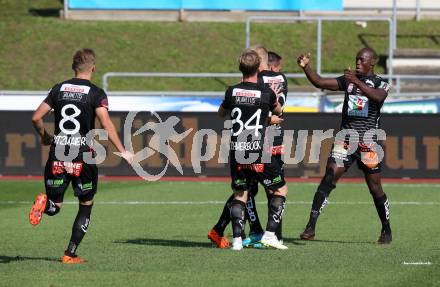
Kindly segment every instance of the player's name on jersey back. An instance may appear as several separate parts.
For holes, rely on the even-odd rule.
[[[250,90],[244,89],[234,88],[232,94],[233,104],[242,105],[260,105],[261,97],[261,91],[257,90]]]

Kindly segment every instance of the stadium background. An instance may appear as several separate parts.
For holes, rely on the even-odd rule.
[[[0,286],[121,286],[218,285],[241,286],[249,283],[250,271],[255,285],[282,286],[303,285],[311,280],[318,286],[439,286],[438,208],[439,204],[439,123],[440,3],[434,0],[362,1],[271,1],[270,6],[264,1],[117,1],[0,0],[0,171]],[[380,249],[373,244],[379,227],[371,199],[357,169],[353,168],[348,175],[356,180],[339,184],[320,223],[319,241],[304,244],[296,239],[307,218],[310,205],[331,141],[324,141],[319,164],[303,163],[286,167],[290,190],[285,220],[286,236],[289,252],[282,255],[273,251],[247,250],[240,255],[213,248],[204,236],[216,219],[229,190],[227,166],[209,162],[203,167],[202,174],[194,174],[188,160],[192,137],[175,147],[184,169],[184,177],[172,177],[156,183],[127,181],[117,177],[102,180],[94,212],[94,221],[80,251],[90,261],[88,265],[68,269],[60,266],[57,257],[67,239],[76,205],[70,190],[66,196],[66,204],[58,218],[46,221],[36,229],[29,228],[26,217],[32,201],[43,186],[40,179],[47,151],[41,147],[31,125],[31,114],[52,85],[72,76],[70,65],[73,52],[83,47],[92,47],[97,54],[97,71],[93,82],[104,87],[104,75],[111,72],[160,73],[237,73],[236,59],[245,44],[245,17],[256,16],[342,17],[386,17],[397,27],[396,44],[393,48],[393,88],[384,106],[383,125],[388,137],[385,143],[384,176],[388,179],[384,185],[391,201],[395,240],[389,248]],[[240,78],[223,76],[186,78],[169,76],[113,77],[107,83],[111,115],[118,130],[122,132],[123,120],[131,106],[141,110],[136,126],[153,119],[151,111],[158,111],[162,118],[175,115],[182,119],[181,131],[191,127],[221,129],[221,123],[213,113],[226,86],[236,82]],[[389,71],[389,27],[387,22],[339,21],[322,21],[322,74],[339,75],[346,66],[354,67],[354,56],[359,48],[366,46],[376,48],[380,58],[376,71],[385,77]],[[286,124],[288,129],[338,129],[342,94],[324,93],[311,87],[307,79],[295,77],[289,78],[289,98]],[[285,73],[300,74],[295,60],[299,53],[310,51],[316,65],[317,45],[317,21],[282,21],[252,23],[251,44],[262,44],[283,55]],[[102,175],[134,175],[130,168],[114,156],[110,156],[99,168]],[[154,172],[162,169],[165,160],[157,156],[143,163],[147,170]],[[139,148],[147,144],[150,137],[133,138]],[[259,195],[258,206],[264,218],[265,210],[264,196]],[[393,1],[397,4],[397,21],[393,20]],[[170,167],[168,175],[178,176],[178,172]],[[51,117],[45,122],[51,127]]]
[[[38,1],[27,6],[10,1],[4,1],[2,28],[6,36],[0,51],[3,69],[9,72],[0,74],[1,115],[5,124],[0,127],[3,139],[0,143],[0,175],[38,175],[46,152],[25,120],[44,97],[46,91],[55,83],[71,76],[68,67],[70,53],[82,46],[94,47],[98,55],[98,69],[94,81],[103,86],[109,93],[111,111],[140,110],[146,114],[151,111],[176,112],[183,118],[187,117],[196,124],[208,122],[218,131],[220,127],[214,115],[226,86],[237,81],[239,76],[222,77],[222,73],[236,73],[235,59],[245,43],[244,23],[234,22],[237,13],[247,18],[247,13],[265,13],[270,16],[339,17],[393,17],[393,0],[386,3],[374,2],[368,8],[360,1],[325,1],[325,5],[318,1],[279,1],[266,6],[259,2],[234,1],[88,1],[73,0],[69,1]],[[435,1],[410,2],[401,0],[397,6],[402,19],[413,16],[429,18],[423,21],[405,20],[396,23],[398,33],[392,67],[388,60],[390,34],[386,22],[342,21],[322,21],[322,74],[339,75],[346,66],[354,66],[354,55],[361,46],[371,46],[378,51],[380,59],[376,71],[386,77],[393,68],[393,89],[385,104],[383,122],[389,137],[385,143],[386,155],[384,176],[396,178],[436,178],[439,170],[438,157],[439,136],[428,127],[435,126],[440,104],[437,75],[440,58],[435,20],[435,9],[440,9]],[[340,94],[330,94],[311,88],[295,64],[295,58],[300,52],[311,51],[316,65],[317,41],[316,21],[271,22],[253,23],[250,42],[262,44],[284,56],[284,72],[291,74],[288,101],[286,127],[290,129],[338,129],[338,117],[333,115],[341,111],[342,98]],[[215,18],[218,12],[233,15],[223,23],[185,21],[179,22],[159,22],[148,16],[151,11],[159,13],[179,13],[203,12],[215,20],[222,21],[226,16]],[[287,166],[291,177],[318,177],[322,175],[324,164],[309,164],[307,154],[303,164]],[[118,160],[111,156],[102,166],[103,175],[130,175],[128,171],[117,164]],[[117,22],[120,13],[144,13],[144,22]],[[204,168],[201,175],[228,176],[227,169],[222,165],[215,166],[211,163],[209,168]],[[186,167],[184,175],[193,175],[188,164],[188,147],[181,147],[178,152]],[[160,72],[168,75],[143,77],[141,73],[129,78],[117,72]],[[193,76],[184,78],[181,73],[219,73],[218,77]],[[121,129],[123,122],[122,114],[114,114],[116,126]],[[321,153],[324,159],[331,142],[326,142]],[[101,17],[109,21],[94,21],[96,13],[100,13]],[[398,127],[401,122],[408,122],[405,129]],[[160,170],[159,164],[159,160],[152,164]],[[168,175],[176,175],[176,170],[170,170]],[[355,172],[350,172],[348,176],[360,176]],[[76,18],[89,20],[79,22]],[[150,163],[144,161],[146,169]],[[301,112],[313,113],[313,116]],[[396,117],[391,114],[403,114]]]

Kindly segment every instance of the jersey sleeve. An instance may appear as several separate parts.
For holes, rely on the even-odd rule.
[[[276,107],[277,103],[277,95],[275,93],[272,89],[268,89],[268,91],[270,96],[269,100],[270,110],[272,110]]]
[[[381,78],[378,78],[376,85],[377,90],[378,89],[382,89],[388,94],[389,91],[391,86],[390,85],[390,84]]]
[[[49,92],[45,99],[42,101],[47,104],[52,108],[54,107],[55,99],[58,88],[58,85],[56,85],[52,87],[52,88]]]
[[[338,83],[339,89],[341,91],[346,91],[347,87],[347,82],[344,76],[339,76],[341,77],[337,77],[336,79]]]
[[[224,109],[230,110],[232,106],[232,92],[231,88],[228,88],[225,93],[225,96],[223,101],[221,105]]]
[[[283,73],[282,76],[284,80],[282,90],[282,96],[281,94],[278,98],[278,102],[279,102],[281,106],[284,106],[286,101],[288,89],[288,84],[286,76]]]
[[[103,107],[107,109],[108,111],[109,107],[108,100],[106,93],[103,90],[99,89],[94,99],[94,103],[93,104],[95,109],[98,108]]]

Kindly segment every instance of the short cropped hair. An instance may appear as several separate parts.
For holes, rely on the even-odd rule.
[[[252,76],[256,74],[260,65],[261,61],[260,57],[256,51],[252,49],[245,49],[241,55],[239,59],[239,70],[243,73],[243,77],[248,77]]]
[[[277,66],[279,65],[281,60],[282,60],[282,57],[276,53],[272,51],[269,51],[268,54],[268,64],[271,66]]]
[[[264,46],[260,45],[250,46],[251,49],[256,51],[261,59],[261,63],[265,64],[264,65],[265,67],[268,63],[268,52],[266,48]]]
[[[84,72],[91,69],[95,64],[95,54],[93,50],[87,48],[83,48],[83,49],[76,51],[74,55],[73,54],[72,69],[76,72]]]

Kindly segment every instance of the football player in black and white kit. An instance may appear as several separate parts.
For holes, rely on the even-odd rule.
[[[280,93],[277,98],[279,103],[283,111],[286,102],[288,90],[288,84],[286,76],[281,72],[282,68],[282,57],[276,53],[272,51],[267,52],[265,48],[261,47],[256,47],[255,49],[264,60],[264,54],[267,53],[267,68],[259,72],[258,77],[258,83],[264,85],[264,87],[269,88],[272,86],[276,86],[280,88]],[[270,125],[267,132],[269,133],[273,133],[273,144],[269,147],[275,160],[274,163],[279,165],[279,169],[284,175],[284,163],[282,157],[284,150],[283,141],[284,131],[282,126],[283,118],[282,112],[280,115],[270,115]],[[281,221],[278,228],[276,231],[277,238],[282,242],[282,223]],[[270,199],[271,193],[266,193],[268,196],[268,201],[270,204],[271,197]],[[258,190],[253,189],[255,196]],[[250,233],[249,239],[253,239]]]
[[[261,59],[257,52],[251,49],[246,49],[242,54],[239,61],[239,68],[243,75],[242,82],[227,89],[224,100],[219,109],[219,116],[224,117],[229,116],[232,121],[230,158],[231,186],[234,192],[234,199],[231,204],[230,209],[231,220],[233,227],[233,239],[232,250],[239,250],[243,249],[241,237],[245,215],[245,207],[248,197],[250,183],[256,180],[263,185],[268,192],[272,193],[268,217],[267,227],[261,240],[262,244],[279,249],[288,249],[285,245],[281,244],[277,238],[275,232],[280,222],[284,208],[287,189],[283,175],[280,171],[278,165],[274,164],[273,157],[264,155],[265,130],[269,124],[269,112],[281,113],[281,107],[277,101],[277,97],[273,90],[265,88],[257,83],[257,72],[260,65]],[[263,162],[268,158],[268,163]]]
[[[83,49],[76,52],[73,57],[72,67],[76,77],[55,85],[34,113],[32,119],[33,124],[41,139],[43,145],[50,145],[50,150],[44,173],[44,180],[46,192],[38,195],[31,209],[29,216],[30,223],[35,226],[39,224],[43,214],[54,216],[59,212],[62,205],[64,193],[71,182],[74,192],[79,201],[79,209],[72,228],[72,233],[69,243],[61,260],[63,263],[72,264],[86,262],[76,255],[78,246],[89,228],[94,195],[97,191],[98,177],[98,170],[92,159],[95,155],[93,148],[92,139],[89,132],[93,131],[96,117],[108,133],[108,137],[127,162],[132,162],[133,155],[124,149],[108,114],[108,102],[106,93],[90,81],[96,68],[94,51],[90,49]],[[55,132],[53,137],[44,128],[43,119],[52,109],[55,117]],[[74,157],[69,159],[65,155]]]
[[[309,220],[303,233],[299,237],[304,240],[310,240],[314,238],[317,219],[325,206],[330,193],[336,186],[337,181],[355,161],[364,174],[365,179],[377,210],[382,226],[381,232],[377,244],[389,244],[393,240],[390,225],[390,212],[388,199],[382,188],[381,181],[381,166],[377,151],[377,145],[365,140],[364,136],[369,130],[378,129],[380,125],[380,110],[387,96],[390,87],[388,83],[374,73],[374,67],[377,61],[377,54],[372,48],[363,48],[356,54],[356,69],[354,73],[350,68],[344,71],[344,75],[337,78],[323,78],[310,68],[310,55],[300,55],[297,61],[309,80],[316,88],[345,91],[345,95],[342,114],[341,130],[355,130],[359,136],[357,145],[353,148],[346,138],[340,139],[336,138],[328,160],[325,174],[320,183],[314,196]]]
[[[275,86],[279,87],[280,94],[277,99],[283,109],[286,99],[287,91],[287,80],[281,72],[282,64],[282,58],[274,52],[269,52],[262,46],[254,46],[250,48],[255,50],[260,57],[261,62],[258,71],[258,83],[267,88],[271,88]],[[263,235],[264,231],[260,222],[256,206],[255,197],[258,192],[258,182],[254,181],[249,184],[249,195],[246,204],[245,220],[249,223],[250,230],[249,237],[245,238],[244,233],[242,234],[244,247],[252,246],[260,249],[262,246],[259,242]],[[220,248],[228,248],[230,244],[228,239],[224,235],[224,231],[230,220],[230,207],[234,196],[232,195],[227,200],[223,208],[222,213],[218,221],[208,233],[208,238]],[[272,153],[276,160],[275,163],[280,163],[280,171],[283,172],[283,163],[281,157],[283,151],[282,140],[283,135],[281,129],[282,115],[270,115],[270,127],[280,131],[280,135],[274,137],[274,143],[272,149]],[[281,228],[281,223],[276,232],[277,238],[282,241]],[[265,194],[271,196],[270,192]],[[267,202],[270,203],[270,197]]]

